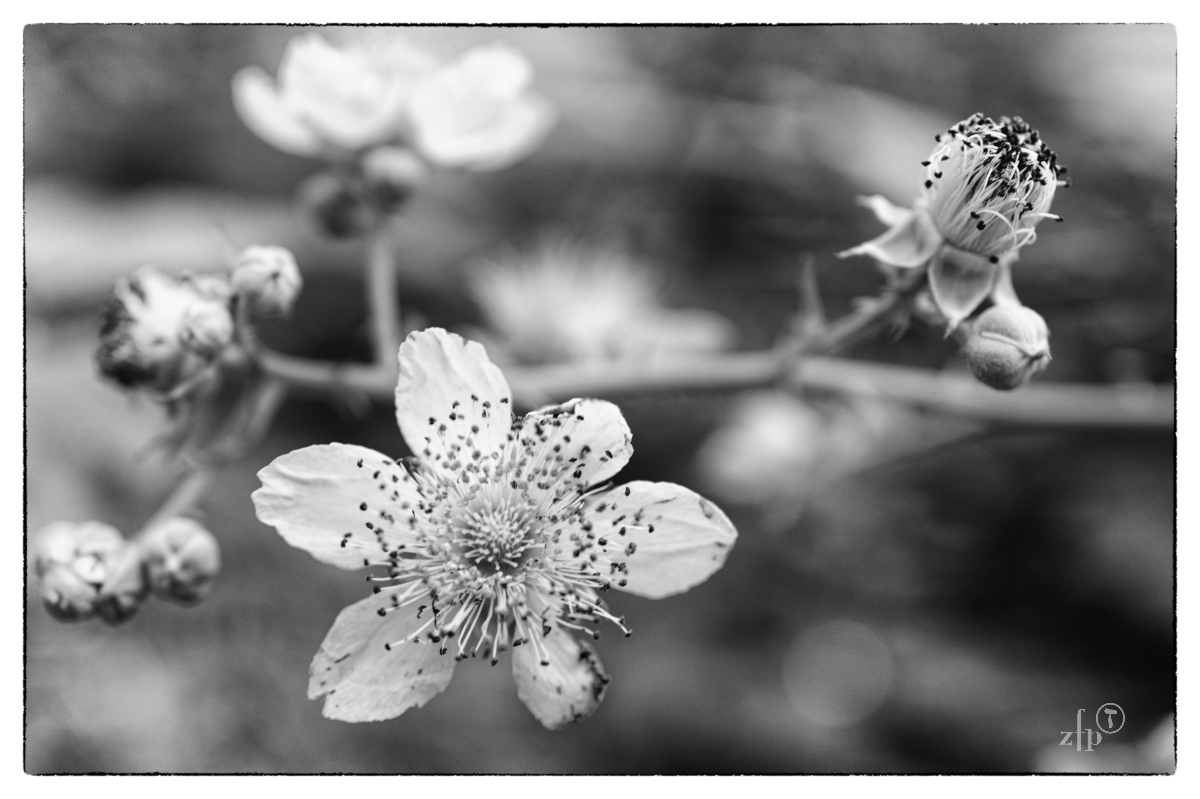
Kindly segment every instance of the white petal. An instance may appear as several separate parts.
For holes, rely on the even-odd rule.
[[[942,242],[942,237],[923,208],[916,208],[882,235],[861,245],[838,253],[836,257],[843,258],[855,255],[868,255],[886,264],[908,268],[920,266],[932,257]],[[880,208],[872,206],[878,215]]]
[[[912,209],[895,205],[882,195],[871,195],[869,196],[859,196],[857,200],[858,204],[871,210],[880,222],[890,227],[902,224],[908,221],[914,213]]]
[[[933,299],[948,321],[948,330],[953,330],[988,297],[996,283],[998,268],[987,257],[964,251],[948,245],[940,250],[931,263],[929,273],[929,283]]]
[[[512,424],[511,393],[503,374],[489,360],[482,346],[441,329],[433,328],[410,334],[399,350],[400,373],[395,395],[397,420],[402,434],[411,451],[427,466],[454,478],[457,471],[449,466],[459,457],[469,458],[478,450],[485,459],[505,445]]]
[[[597,532],[625,550],[623,554],[610,555],[611,561],[626,564],[625,570],[614,574],[614,587],[649,598],[660,598],[685,591],[704,581],[722,566],[737,536],[734,526],[722,511],[710,502],[686,488],[671,483],[635,481],[591,497],[584,516],[596,525]],[[622,587],[618,580],[623,578],[628,582]]]
[[[518,696],[536,718],[549,729],[556,729],[585,718],[594,711],[602,699],[609,680],[592,648],[576,639],[566,629],[558,627],[547,617],[550,634],[543,635],[541,623],[536,620],[529,626],[529,635],[538,640],[526,642],[512,650],[514,678],[517,686]],[[535,590],[527,594],[530,610],[540,617],[547,613],[544,601]]]
[[[413,105],[412,118],[417,146],[426,157],[439,165],[485,171],[502,169],[525,158],[539,148],[558,120],[556,107],[546,98],[536,94],[528,94],[503,103],[485,124],[446,125],[442,118],[435,120],[430,114],[419,111],[423,106]]]
[[[525,460],[521,478],[531,484],[527,489],[536,494],[540,482],[542,495],[575,498],[589,487],[604,482],[619,472],[629,461],[633,452],[629,427],[617,406],[610,402],[592,399],[574,399],[560,405],[546,407],[530,413],[523,419],[516,444],[518,453]]]
[[[387,551],[416,545],[413,510],[420,498],[412,478],[403,467],[379,453],[363,447],[335,443],[308,447],[279,457],[257,474],[263,485],[251,495],[260,521],[274,527],[287,542],[310,553],[317,559],[345,569],[363,568],[367,561],[378,562]]]
[[[514,98],[532,82],[533,66],[525,55],[515,48],[500,41],[476,47],[463,53],[457,64],[449,65],[448,69],[458,69],[494,98]]]
[[[271,78],[260,67],[253,66],[242,69],[235,75],[232,86],[235,109],[242,120],[256,135],[281,150],[298,155],[315,155],[322,149],[321,141],[282,101]]]
[[[308,694],[310,700],[325,696],[323,712],[326,717],[351,722],[384,720],[395,717],[412,707],[420,707],[446,688],[452,676],[455,662],[452,654],[441,654],[436,643],[411,643],[411,637],[429,617],[430,609],[419,610],[421,601],[390,611],[382,618],[378,610],[391,606],[391,594],[384,592],[348,606],[338,616],[311,664]]]

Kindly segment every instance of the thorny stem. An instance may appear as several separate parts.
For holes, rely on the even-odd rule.
[[[889,400],[955,416],[1017,426],[1060,428],[1169,429],[1174,426],[1174,387],[1168,386],[1120,387],[1035,383],[1012,393],[995,392],[964,375],[934,373],[921,369],[815,356],[798,361],[776,352],[715,354],[702,358],[680,359],[649,365],[637,362],[510,368],[505,373],[517,401],[525,407],[576,396],[608,396],[636,393],[658,393],[698,390],[720,391],[782,384],[791,389],[846,394]],[[309,361],[273,354],[261,362],[265,370],[296,388],[325,393],[338,387],[360,391],[384,402],[393,398],[394,378],[369,367]]]
[[[397,299],[397,279],[388,216],[383,216],[373,227],[367,237],[366,290],[375,365],[394,367],[396,356],[400,343],[400,317]]]
[[[1173,429],[1175,413],[1174,386],[1120,387],[1038,383],[1014,393],[995,392],[964,375],[935,373],[925,370],[827,357],[880,331],[905,312],[926,281],[924,268],[908,270],[892,289],[868,305],[826,327],[822,332],[772,351],[716,354],[648,364],[632,361],[595,365],[577,364],[508,368],[505,373],[518,404],[527,407],[574,397],[699,390],[716,391],[782,385],[790,389],[875,397],[954,416],[1016,426],[1062,428]],[[393,397],[397,368],[390,360],[373,365],[321,362],[260,350],[255,354],[265,372],[295,390],[324,394],[334,391],[357,391],[385,402]],[[386,295],[394,300],[394,284]]]

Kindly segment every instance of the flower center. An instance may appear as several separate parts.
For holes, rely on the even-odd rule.
[[[477,495],[460,507],[451,519],[452,538],[454,547],[464,559],[485,574],[493,573],[512,574],[527,560],[531,551],[541,547],[541,525],[534,507],[520,497],[494,497]]]

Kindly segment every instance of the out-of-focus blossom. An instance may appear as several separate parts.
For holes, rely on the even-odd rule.
[[[56,522],[35,534],[31,541],[31,555],[38,578],[41,598],[48,612],[59,620],[72,621],[86,619],[99,614],[112,624],[123,621],[135,612],[146,595],[147,588],[136,548],[129,545],[118,530],[106,524],[89,521],[84,523]]]
[[[291,40],[281,62],[277,82],[256,66],[239,71],[233,82],[235,105],[244,122],[264,140],[291,154],[333,156],[358,153],[374,147],[399,144],[415,149],[424,159],[441,166],[483,170],[500,169],[522,159],[538,148],[557,120],[557,113],[549,100],[529,90],[533,68],[523,55],[502,43],[477,47],[442,65],[395,34],[369,35],[338,48],[315,33]]]
[[[212,277],[203,281],[181,280],[165,274],[152,266],[146,266],[118,282],[104,310],[96,359],[102,374],[126,387],[147,389],[167,395],[200,375],[232,335],[232,320],[220,292],[228,290],[223,278]]]
[[[411,334],[400,348],[396,411],[401,432],[416,459],[406,465],[366,448],[341,444],[308,447],[280,457],[258,474],[264,485],[252,494],[259,519],[275,528],[288,542],[341,569],[380,567],[374,595],[341,611],[310,669],[309,698],[325,697],[324,715],[347,721],[382,720],[423,705],[448,685],[456,662],[479,654],[496,664],[499,653],[511,647],[518,696],[545,727],[556,728],[588,716],[600,703],[609,680],[592,649],[574,637],[575,630],[599,636],[585,625],[608,620],[629,631],[605,606],[598,593],[611,587],[654,599],[680,593],[704,581],[722,566],[737,533],[720,509],[681,485],[637,481],[614,487],[608,483],[632,456],[631,433],[616,405],[580,398],[514,420],[508,383],[480,346],[436,328]]]
[[[185,604],[194,604],[207,596],[220,567],[219,546],[214,536],[198,522],[185,517],[171,517],[145,532],[140,541],[151,591],[157,597]]]
[[[591,361],[623,358],[647,358],[683,352],[715,351],[728,347],[736,337],[732,324],[717,314],[701,310],[677,310],[661,307],[651,273],[618,251],[555,240],[545,242],[532,252],[484,262],[471,274],[469,289],[480,308],[496,346],[514,361],[525,363]]]
[[[1041,316],[1029,308],[1005,303],[993,306],[971,322],[962,352],[974,375],[980,382],[999,390],[1014,390],[1046,369],[1051,359],[1048,327]]]
[[[239,71],[233,81],[234,106],[245,124],[262,139],[283,151],[299,155],[337,154],[395,141],[405,130],[407,105],[418,78],[432,69],[435,63],[429,56],[406,44],[401,37],[365,37],[338,48],[316,33],[309,33],[291,39],[284,53],[275,82],[261,67],[251,66]]]
[[[741,504],[758,506],[773,527],[791,523],[802,513],[808,497],[842,476],[888,461],[910,451],[951,439],[963,433],[959,428],[944,421],[932,426],[915,412],[879,401],[860,399],[836,406],[818,407],[780,390],[745,393],[737,399],[726,424],[707,437],[697,454],[697,466],[705,482],[720,498]]]
[[[500,169],[524,158],[539,147],[557,120],[557,112],[548,99],[529,90],[533,74],[532,66],[526,57],[507,45],[497,43],[475,48],[423,78],[413,90],[411,113],[414,142],[419,152],[434,163],[444,166],[483,170]]]
[[[807,724],[828,728],[841,728],[854,726],[872,715],[888,698],[896,676],[895,660],[887,643],[874,629],[858,621],[832,620],[820,623],[804,631],[793,643],[783,661],[782,676],[785,689],[795,711]]]
[[[277,246],[251,246],[244,249],[237,257],[232,273],[231,282],[235,291],[247,301],[255,312],[267,315],[283,315],[289,313],[302,288],[302,278],[293,254],[287,249]]]
[[[1015,262],[1020,249],[1036,240],[1036,227],[1043,218],[1062,219],[1049,211],[1057,186],[1066,184],[1066,169],[1036,132],[1019,117],[1001,117],[998,122],[977,113],[936,137],[938,144],[925,162],[924,195],[909,209],[894,206],[880,195],[862,199],[890,229],[873,240],[840,253],[839,257],[867,254],[890,266],[909,269],[928,265],[930,292],[952,329],[973,312],[995,288],[1001,271]]]

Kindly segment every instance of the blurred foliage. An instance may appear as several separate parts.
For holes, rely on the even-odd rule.
[[[661,773],[810,772],[1020,772],[1039,768],[1080,709],[1117,701],[1129,716],[1121,744],[1149,737],[1175,704],[1173,437],[1169,435],[985,433],[901,456],[827,483],[781,526],[752,503],[723,502],[742,534],[727,566],[699,589],[658,603],[614,595],[610,604],[633,623],[633,638],[601,641],[598,650],[614,681],[597,714],[576,728],[549,734],[519,704],[507,668],[464,663],[444,696],[391,722],[353,726],[325,720],[304,695],[308,663],[337,611],[364,593],[354,576],[320,565],[257,522],[249,498],[258,469],[291,448],[336,440],[404,453],[388,407],[365,417],[303,397],[286,405],[269,440],[220,477],[203,505],[205,523],[220,539],[226,565],[210,601],[195,610],[153,605],[124,629],[53,623],[30,596],[27,645],[27,771]],[[1043,380],[1129,383],[1175,379],[1175,34],[1169,26],[916,26],[525,29],[412,29],[411,36],[452,52],[467,42],[505,39],[527,51],[538,67],[537,86],[561,105],[562,122],[540,154],[501,174],[440,174],[414,202],[399,238],[402,301],[409,326],[481,324],[459,281],[472,260],[536,241],[547,230],[612,239],[657,268],[668,305],[716,310],[734,321],[746,348],[772,345],[794,312],[797,256],[815,254],[827,307],[838,315],[880,284],[867,263],[835,262],[831,254],[879,232],[854,195],[879,192],[908,203],[935,132],[975,111],[1024,116],[1051,143],[1075,180],[1054,204],[1067,223],[1046,227],[1016,269],[1017,290],[1050,324],[1054,360]],[[100,300],[114,278],[152,260],[169,270],[217,268],[224,236],[236,245],[281,244],[295,251],[307,283],[291,322],[262,329],[272,346],[309,357],[367,358],[357,247],[320,241],[291,210],[291,192],[318,164],[274,151],[241,126],[231,109],[228,80],[245,63],[274,67],[294,27],[41,25],[25,28],[29,530],[59,518],[104,520],[130,533],[154,512],[173,480],[154,455],[137,457],[154,433],[158,409],[133,405],[94,377],[90,361]],[[629,418],[637,451],[623,477],[678,481],[706,491],[692,456],[735,405],[732,397],[615,397]],[[856,356],[942,369],[963,368],[939,333],[915,328],[898,341],[871,341]]]

